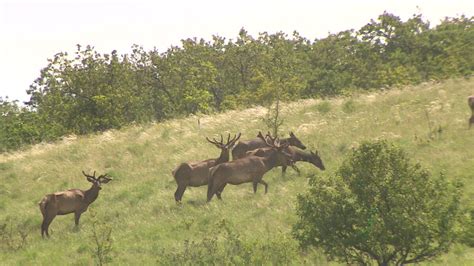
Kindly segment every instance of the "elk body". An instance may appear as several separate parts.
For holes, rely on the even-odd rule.
[[[203,186],[208,184],[209,170],[210,168],[225,162],[228,162],[230,158],[229,154],[236,141],[239,139],[241,134],[240,133],[231,139],[229,134],[226,145],[223,142],[223,138],[221,134],[221,140],[220,142],[214,139],[212,141],[206,137],[207,141],[213,144],[221,150],[220,156],[216,159],[210,159],[198,162],[186,162],[181,164],[171,172],[178,186],[176,191],[174,195],[176,202],[180,202],[185,191],[188,186],[195,187]],[[217,195],[220,197],[220,194]]]
[[[468,99],[468,104],[470,108],[472,113],[470,118],[469,121],[469,127],[470,129],[473,123],[474,125],[474,94],[473,96],[469,96]]]
[[[260,148],[268,147],[266,143],[265,143],[263,135],[259,132],[256,139],[245,141],[239,141],[232,150],[232,155],[234,160],[245,157],[247,152]],[[290,137],[286,138],[280,139],[280,145],[286,145],[286,144],[297,147],[304,150],[306,147],[296,136],[293,132],[290,132]]]
[[[209,202],[215,194],[219,196],[222,191],[227,184],[239,185],[239,184],[252,182],[254,193],[256,193],[258,183],[265,185],[265,194],[268,190],[268,184],[262,179],[264,174],[276,166],[290,162],[291,155],[284,151],[289,144],[280,144],[277,139],[264,139],[262,135],[262,139],[271,149],[268,155],[264,157],[253,155],[248,156],[225,163],[223,163],[211,168],[209,179],[207,197],[207,201]]]
[[[314,152],[310,151],[309,153],[292,146],[288,146],[285,150],[287,153],[291,155],[291,161],[295,163],[299,161],[308,162],[312,164],[321,170],[325,170],[325,168],[321,158],[320,157],[318,151]],[[264,148],[260,148],[252,151],[248,151],[246,154],[247,156],[252,155],[263,157],[268,156],[272,152],[270,147],[266,147]],[[282,173],[284,174],[287,168],[287,164],[281,164],[282,168]],[[299,175],[301,171],[292,163],[292,167]]]
[[[39,207],[43,217],[43,221],[41,227],[41,234],[43,238],[45,233],[49,237],[48,229],[51,222],[58,215],[64,215],[74,213],[75,215],[75,225],[78,226],[81,214],[87,210],[90,204],[96,200],[101,189],[101,184],[105,184],[112,180],[107,174],[95,178],[95,171],[93,177],[82,172],[87,179],[92,185],[90,189],[86,190],[76,189],[72,189],[65,191],[58,192],[44,196],[42,200],[39,203]]]

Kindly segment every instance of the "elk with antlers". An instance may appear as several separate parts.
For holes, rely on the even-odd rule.
[[[281,144],[278,139],[269,137],[265,138],[259,132],[259,137],[271,148],[271,152],[267,156],[263,157],[252,155],[248,156],[232,161],[220,164],[210,169],[210,173],[208,186],[207,199],[208,203],[215,194],[220,198],[220,194],[227,184],[231,184],[236,185],[244,183],[252,182],[254,193],[256,193],[258,183],[265,185],[265,194],[268,190],[268,184],[262,180],[264,174],[277,165],[287,164],[291,164],[291,155],[285,152],[285,148],[290,144],[287,143]]]
[[[41,227],[41,234],[43,238],[45,233],[49,237],[48,228],[53,219],[58,215],[63,215],[73,213],[75,214],[75,225],[78,226],[81,214],[87,210],[90,204],[96,200],[99,194],[99,190],[101,190],[101,184],[105,184],[112,180],[107,174],[101,175],[96,178],[94,173],[92,176],[87,174],[82,171],[83,174],[92,185],[90,189],[86,190],[76,189],[72,189],[65,191],[58,192],[44,196],[42,200],[39,203],[39,207],[43,217],[43,221]]]
[[[319,154],[317,150],[316,152],[311,151],[308,153],[297,148],[292,146],[289,146],[284,150],[291,155],[291,160],[295,163],[299,161],[308,162],[312,164],[321,170],[325,171],[325,167]],[[246,152],[246,156],[253,155],[263,157],[268,156],[272,151],[270,147],[264,147],[266,148],[261,148]],[[291,166],[299,175],[300,172],[296,165],[292,164]],[[288,165],[282,165],[282,173],[285,174]]]
[[[232,150],[232,155],[234,160],[245,157],[247,152],[260,148],[264,148],[268,146],[267,145],[260,131],[256,139],[245,141],[239,141]],[[290,132],[290,137],[286,138],[280,139],[280,145],[286,145],[286,144],[297,147],[304,150],[306,147],[296,136],[293,132]]]
[[[176,191],[174,195],[176,202],[180,202],[185,191],[188,186],[195,187],[203,186],[208,184],[209,170],[210,168],[222,163],[229,161],[229,152],[232,148],[241,135],[239,132],[237,136],[236,134],[231,140],[229,134],[227,139],[227,143],[223,144],[223,138],[222,134],[220,142],[213,138],[212,142],[207,136],[206,140],[221,150],[220,156],[216,159],[209,159],[204,161],[196,162],[186,162],[181,164],[171,172],[178,186]],[[220,197],[220,194],[217,195]]]

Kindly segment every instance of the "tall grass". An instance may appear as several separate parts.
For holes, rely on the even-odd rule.
[[[263,178],[269,183],[269,193],[265,195],[261,186],[254,195],[250,184],[227,186],[222,195],[223,201],[214,200],[206,205],[206,187],[188,188],[183,197],[183,204],[177,206],[172,195],[177,187],[171,175],[172,169],[183,161],[196,161],[218,156],[220,151],[205,141],[206,136],[215,137],[221,134],[242,132],[242,139],[253,138],[259,130],[267,130],[262,119],[266,113],[265,109],[258,107],[251,109],[208,116],[196,116],[143,126],[132,126],[120,131],[109,131],[105,134],[66,138],[58,143],[37,145],[26,151],[0,155],[0,224],[8,222],[13,229],[20,225],[30,234],[22,248],[0,250],[0,264],[40,265],[59,264],[93,264],[98,260],[93,251],[94,241],[90,236],[91,226],[98,219],[112,228],[110,236],[113,240],[108,254],[113,264],[205,264],[213,261],[225,264],[330,264],[318,250],[300,251],[289,233],[296,218],[294,210],[296,195],[305,191],[307,187],[305,176],[325,174],[310,165],[300,163],[301,177],[289,168],[287,175],[282,177],[280,169],[274,169]],[[413,87],[327,100],[306,100],[282,105],[282,115],[285,123],[282,127],[284,136],[291,130],[312,150],[318,149],[329,173],[336,169],[348,151],[362,140],[384,138],[399,144],[415,159],[434,172],[444,171],[449,178],[463,181],[465,185],[465,206],[474,207],[474,151],[474,130],[468,130],[469,109],[465,98],[473,92],[474,80],[450,80],[442,83],[428,83]],[[90,207],[96,215],[87,212],[82,215],[80,229],[75,231],[73,215],[59,216],[50,225],[51,239],[42,240],[40,234],[41,215],[37,203],[45,194],[70,188],[89,189],[90,185],[80,171],[108,173],[115,178],[101,190],[99,197]],[[474,264],[474,249],[459,245],[433,265],[453,264],[464,265]]]

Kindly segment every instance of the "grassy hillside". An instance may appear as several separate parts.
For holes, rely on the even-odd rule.
[[[183,161],[200,160],[218,156],[219,150],[205,141],[205,136],[216,137],[221,134],[242,132],[242,139],[253,138],[259,130],[266,130],[262,121],[266,109],[258,108],[207,116],[196,117],[192,117],[144,126],[137,126],[85,137],[68,137],[58,143],[37,145],[26,151],[0,155],[0,224],[7,224],[15,233],[18,225],[29,233],[26,244],[18,250],[8,249],[5,243],[0,246],[0,264],[94,264],[93,221],[97,222],[96,233],[103,234],[108,226],[112,229],[112,250],[109,256],[113,264],[142,264],[171,263],[173,256],[183,260],[220,254],[229,255],[232,250],[241,250],[241,262],[250,256],[253,263],[274,262],[297,264],[329,264],[319,250],[311,250],[303,253],[297,250],[297,243],[290,236],[291,227],[296,219],[294,210],[296,194],[306,192],[307,186],[306,175],[325,175],[319,169],[300,163],[301,177],[289,168],[286,176],[281,176],[280,169],[271,170],[263,179],[269,183],[269,193],[264,195],[262,186],[254,196],[250,184],[226,187],[222,201],[215,200],[206,205],[206,187],[187,189],[181,205],[175,204],[173,195],[176,185],[171,174],[172,169]],[[283,132],[293,131],[311,150],[318,149],[329,173],[337,169],[347,152],[362,140],[384,138],[399,144],[416,160],[434,172],[444,171],[450,179],[463,181],[465,185],[465,203],[473,207],[474,189],[474,129],[468,131],[467,122],[470,115],[466,97],[474,92],[474,80],[452,80],[442,83],[433,83],[382,92],[325,100],[306,100],[285,105],[283,116],[285,122]],[[82,216],[80,230],[74,230],[74,215],[58,216],[50,226],[51,239],[42,241],[40,234],[41,215],[37,203],[45,194],[70,188],[89,189],[90,185],[80,171],[108,173],[115,179],[104,186],[99,197]],[[456,245],[451,252],[432,264],[474,265],[474,249]],[[228,262],[239,263],[239,258],[232,257]]]

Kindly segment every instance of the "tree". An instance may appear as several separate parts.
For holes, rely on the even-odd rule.
[[[274,136],[278,135],[279,128],[284,122],[281,116],[281,109],[280,102],[286,100],[293,100],[301,98],[301,93],[306,85],[305,76],[305,71],[307,63],[306,57],[302,56],[304,51],[301,47],[307,42],[295,31],[292,39],[288,39],[286,34],[281,32],[271,35],[264,33],[260,34],[259,40],[264,48],[262,52],[261,65],[256,74],[254,79],[258,82],[259,88],[255,95],[260,103],[268,106],[267,116],[264,120],[267,126],[271,129]]]
[[[433,258],[446,251],[457,238],[458,226],[461,222],[460,196],[460,185],[448,182],[443,174],[436,178],[418,164],[412,163],[403,150],[383,140],[375,142],[366,142],[352,152],[335,174],[326,179],[312,179],[309,193],[298,196],[297,212],[299,219],[293,230],[295,236],[303,247],[314,246],[321,247],[330,259],[335,259],[349,263],[370,264],[374,261],[379,265],[415,263]]]

